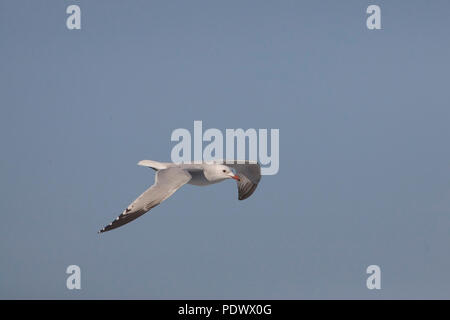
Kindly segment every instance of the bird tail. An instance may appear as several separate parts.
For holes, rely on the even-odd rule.
[[[168,168],[168,164],[151,160],[142,160],[138,162],[138,165],[153,168],[151,169],[158,170],[166,169]]]

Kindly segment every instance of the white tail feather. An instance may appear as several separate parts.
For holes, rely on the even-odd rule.
[[[158,170],[160,170],[168,168],[168,166],[164,163],[159,162],[151,160],[142,160],[138,162],[138,165],[152,168]]]

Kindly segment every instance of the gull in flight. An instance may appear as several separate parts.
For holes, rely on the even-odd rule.
[[[249,197],[255,190],[261,178],[261,170],[258,162],[246,161],[218,161],[187,164],[181,164],[161,162],[150,160],[141,160],[138,165],[153,168],[156,172],[154,184],[142,194],[134,201],[112,222],[98,232],[102,233],[117,228],[134,220],[147,212],[168,198],[176,191],[186,183],[199,186],[204,186],[214,184],[229,179],[234,179],[237,181],[238,193],[238,199],[243,200]]]

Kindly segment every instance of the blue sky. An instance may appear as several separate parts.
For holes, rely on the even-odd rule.
[[[188,1],[5,1],[0,2],[0,141],[3,151],[0,163],[1,221],[0,298],[57,298],[66,299],[137,298],[141,299],[207,298],[363,298],[450,298],[450,244],[449,121],[450,117],[448,81],[450,52],[448,15],[449,1]],[[118,215],[132,200],[153,183],[154,172],[135,164],[142,159],[169,161],[173,145],[169,137],[175,128],[193,129],[193,120],[202,120],[204,128],[276,128],[280,130],[280,169],[277,175],[264,177],[252,198],[238,202],[235,184],[229,181],[206,188],[187,186],[143,217],[117,230],[100,235],[95,232]],[[366,27],[366,7],[372,3],[381,6],[382,30],[369,31]],[[367,290],[365,269],[374,263],[382,268],[382,290]],[[65,269],[73,263],[81,267],[82,290],[67,290]],[[79,4],[82,14],[82,30],[66,29],[66,6]]]

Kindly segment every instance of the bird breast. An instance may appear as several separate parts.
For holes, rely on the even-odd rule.
[[[189,184],[199,186],[204,186],[214,184],[222,181],[226,179],[221,179],[212,181],[208,180],[205,175],[203,170],[189,170],[187,171],[191,174],[192,178],[188,183]]]

